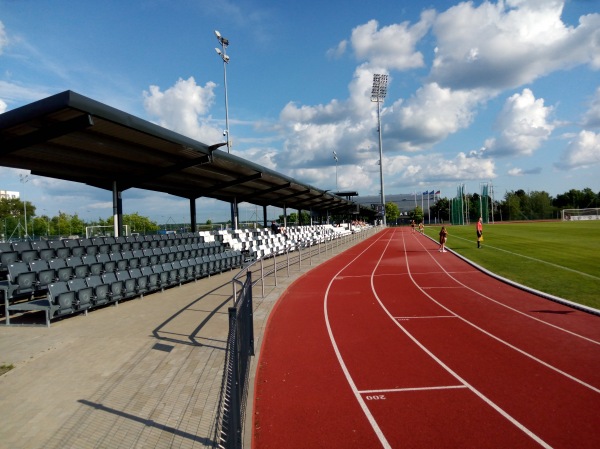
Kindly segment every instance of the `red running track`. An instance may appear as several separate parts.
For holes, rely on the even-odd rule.
[[[440,254],[435,243],[409,229],[389,228],[302,276],[286,290],[271,313],[260,353],[256,375],[252,441],[254,449],[279,448],[575,448],[600,448],[600,318],[544,299],[487,276],[449,252]]]

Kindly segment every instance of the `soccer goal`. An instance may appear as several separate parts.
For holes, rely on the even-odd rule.
[[[108,236],[114,236],[114,226],[87,226],[86,229],[86,238],[89,238],[103,236],[101,237]],[[130,225],[123,225],[124,236],[130,236]]]
[[[600,208],[585,208],[583,209],[563,209],[561,212],[563,222],[564,221],[570,221],[593,220],[600,220]]]

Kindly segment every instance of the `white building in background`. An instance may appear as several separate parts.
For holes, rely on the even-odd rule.
[[[419,192],[418,193],[404,194],[394,194],[386,195],[385,200],[387,202],[392,202],[397,205],[402,215],[407,215],[414,210],[417,205],[424,208],[426,210],[428,206],[427,203],[429,197],[429,204],[432,205],[437,201],[439,195],[433,193],[424,195]],[[380,204],[381,200],[380,196],[357,196],[351,199],[365,207],[371,207]],[[424,202],[422,205],[422,198]]]
[[[0,199],[11,199],[20,198],[20,194],[19,192],[3,190],[0,190]]]

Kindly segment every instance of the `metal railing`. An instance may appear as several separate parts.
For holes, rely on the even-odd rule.
[[[254,353],[253,309],[252,302],[252,280],[251,271],[246,271],[246,279],[242,282],[237,278],[233,280],[234,285],[239,286],[239,296],[234,294],[234,300],[236,304],[228,309],[229,317],[229,330],[226,348],[224,379],[220,401],[215,440],[218,448],[231,449],[242,449],[243,440],[243,424],[245,417],[246,400],[248,388],[250,361]]]

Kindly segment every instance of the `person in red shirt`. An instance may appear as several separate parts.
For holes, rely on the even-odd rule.
[[[482,218],[480,217],[478,221],[476,226],[477,238],[477,247],[480,248],[481,248],[481,243],[483,240],[483,233]]]

